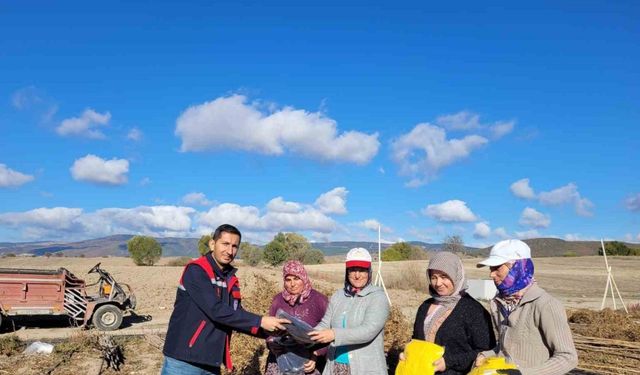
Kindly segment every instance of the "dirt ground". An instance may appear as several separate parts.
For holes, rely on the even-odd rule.
[[[131,285],[137,295],[138,305],[135,316],[125,317],[123,328],[109,335],[118,336],[144,335],[148,340],[139,339],[122,342],[128,361],[119,373],[130,374],[157,374],[161,365],[161,338],[165,331],[172,309],[177,283],[183,268],[165,266],[171,259],[162,259],[159,265],[148,267],[136,267],[129,258],[39,258],[0,258],[0,267],[56,269],[63,266],[90,284],[97,279],[97,275],[87,275],[87,271],[98,262],[119,281]],[[542,258],[534,259],[537,280],[540,285],[563,302],[568,309],[599,309],[606,281],[606,273],[602,257],[571,257],[567,258]],[[417,308],[426,297],[426,279],[425,272],[427,261],[385,262],[382,271],[383,279],[387,286],[392,304],[398,307],[407,320],[412,322]],[[23,343],[41,341],[56,343],[73,341],[79,335],[92,335],[97,331],[69,327],[65,320],[46,320],[42,322],[18,319],[16,324],[4,325],[0,340],[15,334]],[[628,304],[640,302],[640,257],[610,257],[609,261],[622,296]],[[7,356],[0,351],[0,374],[40,374],[43,368],[51,368],[63,359],[53,356],[29,356],[18,354]],[[100,372],[100,351],[94,350],[74,355],[74,361],[64,361],[51,374],[109,374],[111,370]],[[316,287],[324,292],[330,292],[340,287],[344,278],[344,263],[331,263],[307,267]],[[265,267],[257,268],[240,265],[239,277],[246,293],[260,293],[260,288],[255,289],[256,277],[277,289],[281,286],[280,269]],[[464,259],[467,278],[488,278],[488,270],[475,268],[476,259]],[[610,295],[606,305],[611,306]],[[37,368],[33,366],[38,363],[43,365]]]

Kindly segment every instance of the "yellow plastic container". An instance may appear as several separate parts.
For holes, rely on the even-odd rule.
[[[472,371],[467,375],[498,375],[497,370],[517,369],[517,366],[515,364],[507,363],[504,357],[491,357],[486,359],[485,363],[481,366],[472,369]]]
[[[443,357],[444,349],[443,347],[433,343],[414,339],[406,346],[404,352],[405,360],[401,360],[396,368],[395,375],[434,375],[435,371],[433,364],[433,362]]]

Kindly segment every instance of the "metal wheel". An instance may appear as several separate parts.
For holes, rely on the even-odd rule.
[[[92,319],[94,326],[100,330],[106,331],[110,331],[115,330],[119,328],[122,322],[123,317],[122,312],[117,306],[109,304],[99,307],[94,313]]]

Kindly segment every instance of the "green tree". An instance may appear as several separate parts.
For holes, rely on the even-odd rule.
[[[201,237],[198,242],[198,250],[200,255],[204,255],[208,253],[210,251],[209,244],[210,239],[211,241],[211,236],[207,234],[202,236]]]
[[[130,255],[136,265],[154,265],[160,258],[162,253],[162,249],[159,243],[154,238],[146,236],[135,236],[127,242],[127,247]]]
[[[313,248],[312,248],[305,253],[302,261],[304,265],[305,264],[320,264],[324,263],[324,254],[321,250]]]
[[[618,255],[625,256],[636,255],[640,255],[640,249],[631,248],[624,243],[617,241],[605,242],[605,248],[607,255]],[[601,248],[599,251],[599,255],[603,255]]]
[[[270,242],[265,246],[263,254],[263,260],[268,264],[274,266],[281,264],[286,260],[288,255],[286,250],[285,241],[285,235],[282,233],[278,233],[271,242]]]
[[[382,257],[382,261],[397,261],[404,260],[407,258],[403,258],[403,256],[398,249],[399,248],[389,247],[382,252],[381,257]]]
[[[239,257],[247,264],[251,266],[256,266],[262,261],[263,255],[263,251],[257,246],[251,244],[247,242],[243,242],[240,246]]]
[[[397,242],[382,252],[382,260],[385,261],[411,260],[424,259],[426,258],[426,253],[420,248],[412,245],[406,242]]]
[[[314,249],[305,237],[296,233],[278,233],[270,243],[265,246],[263,256],[263,260],[267,263],[274,266],[281,264],[287,260],[298,260],[306,264],[315,264],[324,262],[324,255],[320,250]]]

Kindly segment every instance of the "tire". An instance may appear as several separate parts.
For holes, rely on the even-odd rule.
[[[116,306],[111,304],[107,304],[99,307],[94,313],[92,318],[92,322],[95,327],[100,330],[105,331],[112,331],[118,329],[122,323],[123,317],[122,311]]]

